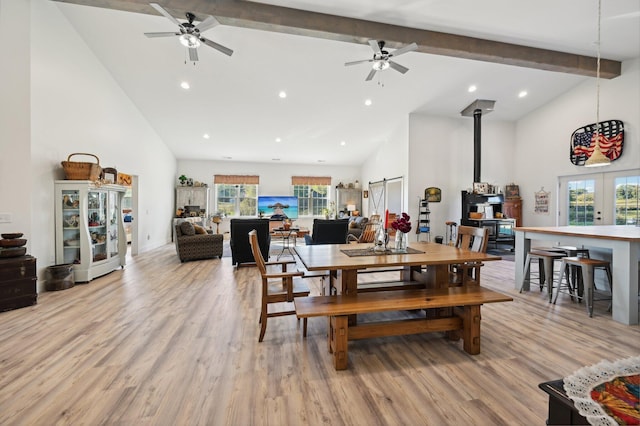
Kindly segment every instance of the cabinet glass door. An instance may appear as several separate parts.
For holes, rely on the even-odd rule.
[[[78,190],[63,190],[61,194],[62,196],[62,204],[63,212],[62,219],[64,263],[71,264],[81,264],[80,237],[80,195]]]
[[[107,195],[105,192],[89,191],[88,196],[88,228],[92,246],[92,257],[94,262],[101,261],[107,259],[107,251],[106,247],[107,235],[107,225],[106,221],[107,213]]]
[[[118,234],[119,227],[118,227],[120,219],[120,210],[118,202],[118,193],[113,191],[109,193],[109,224],[108,247],[109,257],[113,257],[118,255],[119,239],[119,232]]]

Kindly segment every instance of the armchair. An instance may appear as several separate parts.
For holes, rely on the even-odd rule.
[[[204,233],[197,233],[193,224],[189,222],[184,222],[174,226],[176,238],[175,239],[176,250],[181,262],[192,260],[208,259],[216,257],[222,257],[223,251],[223,234],[210,234],[205,231]]]
[[[318,244],[343,244],[347,243],[348,225],[348,220],[336,220],[314,219],[311,236],[305,234],[305,241],[307,245]]]
[[[257,233],[258,242],[263,258],[268,260],[269,254],[270,238],[269,219],[231,219],[230,224],[230,246],[232,254],[232,265],[237,266],[242,263],[253,263],[255,262],[249,241],[249,232],[255,229]]]

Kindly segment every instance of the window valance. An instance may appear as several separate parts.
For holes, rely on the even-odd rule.
[[[304,176],[292,176],[292,185],[331,185],[331,177],[326,177]]]
[[[214,175],[214,184],[259,184],[259,175]]]

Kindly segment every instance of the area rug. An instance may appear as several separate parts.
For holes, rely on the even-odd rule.
[[[270,246],[269,256],[279,256],[282,252],[282,245],[277,243],[272,242]],[[229,240],[225,240],[223,243],[223,258],[228,257],[232,257],[231,249]],[[291,257],[288,252],[285,252],[285,256]],[[293,252],[293,246],[292,249]]]

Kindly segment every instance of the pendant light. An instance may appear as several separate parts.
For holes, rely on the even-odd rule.
[[[597,35],[597,56],[596,79],[596,127],[594,135],[595,141],[593,153],[585,162],[585,167],[597,167],[610,165],[610,159],[603,154],[600,147],[600,119],[599,115],[600,103],[600,71],[601,49],[601,0],[598,0],[598,12]]]

